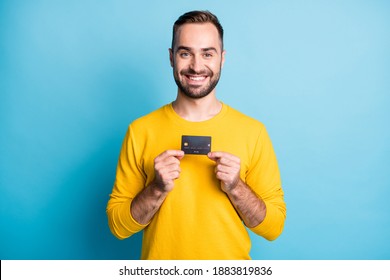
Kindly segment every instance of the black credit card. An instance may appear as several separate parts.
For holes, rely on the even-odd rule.
[[[207,155],[211,150],[211,137],[209,136],[191,136],[183,135],[182,138],[181,148],[184,152],[186,154],[203,155]]]

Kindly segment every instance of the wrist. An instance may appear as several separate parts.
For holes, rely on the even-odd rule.
[[[169,191],[168,191],[164,185],[165,184],[160,183],[155,180],[149,186],[153,195],[157,197],[159,197],[167,195]]]
[[[229,194],[234,195],[239,195],[240,185],[241,187],[243,182],[239,177],[237,181],[233,183],[228,186],[225,186],[225,190],[224,191]]]

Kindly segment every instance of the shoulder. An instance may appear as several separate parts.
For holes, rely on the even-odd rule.
[[[233,124],[239,125],[241,128],[251,130],[257,131],[261,131],[265,129],[265,125],[260,121],[246,114],[245,114],[238,110],[230,106],[225,104],[227,108],[227,120]]]
[[[158,125],[164,118],[166,114],[166,107],[169,105],[165,105],[147,114],[136,119],[130,123],[129,127],[133,130],[145,129],[146,128],[154,125]]]

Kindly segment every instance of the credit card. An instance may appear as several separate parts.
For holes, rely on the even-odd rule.
[[[211,137],[209,136],[193,136],[183,135],[182,138],[181,148],[184,152],[186,154],[200,155],[204,155],[208,154],[211,150]]]

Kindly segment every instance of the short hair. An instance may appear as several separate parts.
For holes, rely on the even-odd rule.
[[[211,23],[217,28],[219,35],[221,43],[222,51],[223,49],[223,32],[224,34],[223,28],[218,19],[215,15],[208,11],[190,11],[180,16],[176,21],[173,26],[172,45],[171,47],[173,51],[176,37],[176,33],[179,27],[185,24],[190,23]]]

